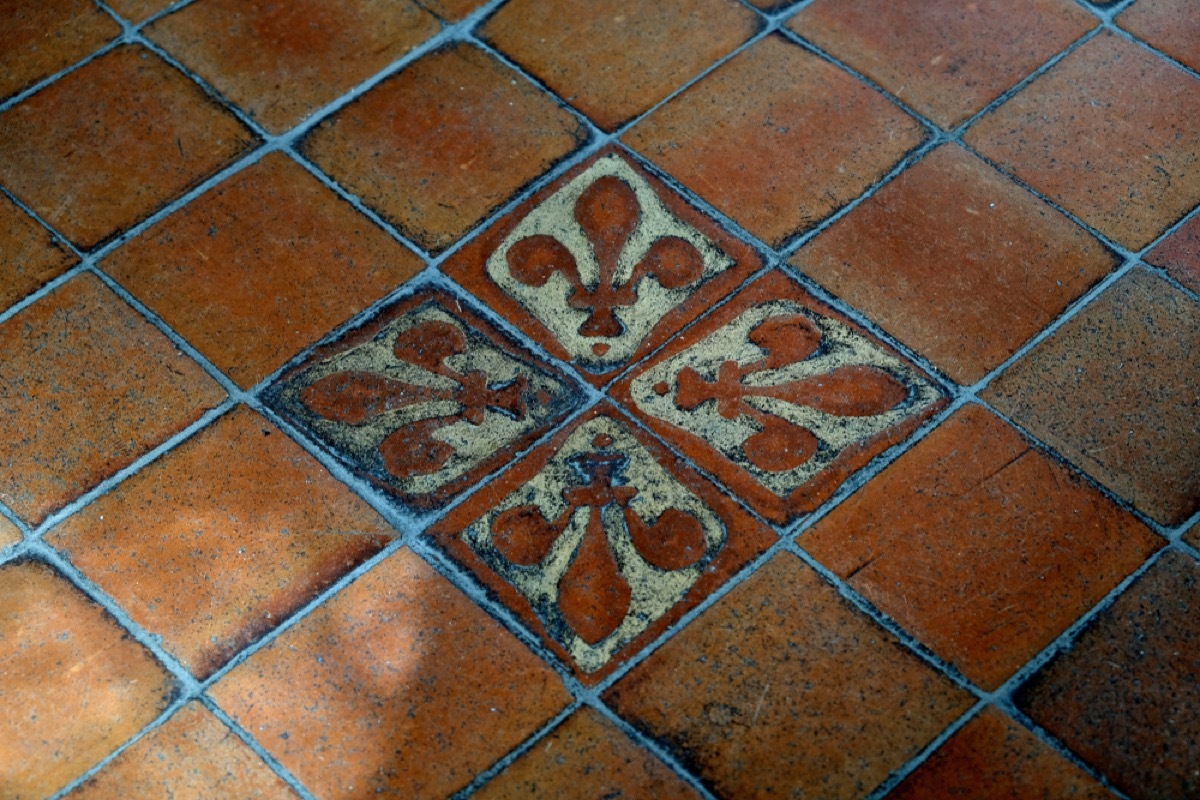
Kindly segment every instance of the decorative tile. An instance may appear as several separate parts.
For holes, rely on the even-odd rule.
[[[1115,20],[1121,27],[1193,69],[1200,70],[1200,23],[1193,0],[1141,0],[1128,6]]]
[[[1200,214],[1195,215],[1142,257],[1146,263],[1165,269],[1169,275],[1191,290],[1200,293]]]
[[[0,195],[0,310],[8,308],[65,271],[76,263],[74,255],[13,202]]]
[[[0,115],[0,182],[73,243],[87,250],[127,228],[245,153],[255,142],[250,132],[191,81],[141,46],[129,45],[115,49],[71,73]]]
[[[11,96],[81,60],[121,33],[120,26],[90,0],[11,0],[4,5],[4,26],[0,28],[0,101]]]
[[[764,516],[781,523],[817,507],[853,472],[905,437],[946,403],[941,391],[927,376],[871,335],[815,299],[777,272],[758,280],[680,336],[615,386],[612,392],[652,428],[717,477]]]
[[[252,411],[240,406],[56,527],[45,538],[124,609],[137,624],[161,637],[162,646],[200,679],[205,679],[243,649],[280,624],[324,589],[387,545],[394,532],[387,523],[292,441]]]
[[[609,148],[565,174],[447,260],[442,269],[560,358],[574,364],[592,384],[600,385],[668,339],[686,323],[721,300],[762,264],[755,251],[727,234],[619,151]]]
[[[198,419],[204,412],[222,402],[225,393],[200,368],[93,276],[83,273],[0,324],[0,443],[0,500],[29,523],[35,524]]]
[[[603,695],[605,701],[623,717],[670,749],[721,798],[813,797],[828,798],[862,798],[972,705],[973,699],[906,651],[892,636],[855,611],[837,591],[791,555],[782,552],[652,654]]]
[[[480,222],[527,183],[536,178],[587,139],[586,129],[570,114],[519,75],[479,49],[462,43],[447,46],[413,63],[321,123],[301,144],[305,155],[420,246],[439,253]]]
[[[292,356],[418,272],[424,265],[418,258],[324,186],[284,154],[272,153],[230,178],[112,253],[100,266],[243,388],[248,388],[285,363]]]
[[[36,562],[11,562],[0,566],[0,715],[0,783],[7,798],[48,798],[155,719],[170,702],[176,687],[167,672],[106,613],[47,565]]]
[[[987,691],[998,687],[1164,544],[1157,535],[1071,472],[1031,447],[1016,431],[982,407],[970,404],[959,411],[800,537],[799,544],[909,632]]]
[[[353,471],[419,512],[441,506],[501,466],[563,419],[577,402],[577,388],[564,373],[536,360],[451,295],[439,290],[424,290],[389,307],[366,324],[317,351],[268,390],[264,398],[280,415],[312,436]]]
[[[1200,416],[1194,412],[1200,404],[1200,305],[1147,270],[1139,268],[1128,273],[991,383],[982,397],[1131,504],[1165,525],[1180,524],[1200,507]]]
[[[381,794],[400,797],[445,797],[455,792],[560,712],[571,700],[556,674],[478,607],[407,549],[398,551],[223,677],[210,692],[215,701],[321,800],[361,798]]]
[[[646,435],[623,420],[610,406],[600,406],[585,415],[460,506],[428,532],[436,544],[476,576],[497,599],[519,616],[586,683],[595,683],[616,668],[775,541],[774,535]]]

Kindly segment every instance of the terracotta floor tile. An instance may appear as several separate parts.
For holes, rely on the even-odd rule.
[[[220,387],[161,334],[92,275],[77,276],[0,325],[0,451],[0,500],[29,522],[36,523],[188,425],[224,399]]]
[[[252,411],[240,406],[47,534],[47,540],[118,603],[140,625],[162,638],[162,646],[202,680],[243,649],[280,624],[319,592],[387,545],[394,532],[387,523],[282,433]]]
[[[1200,70],[1200,21],[1193,0],[1140,0],[1123,11],[1116,19],[1118,25],[1193,69]]]
[[[4,25],[0,29],[0,99],[4,99],[77,62],[120,34],[120,26],[89,0],[10,0],[4,4]]]
[[[168,705],[175,690],[174,682],[148,651],[131,639],[107,613],[46,565],[35,562],[13,562],[0,566],[0,703],[0,782],[6,798],[49,797],[152,721]]]
[[[623,716],[673,750],[722,798],[798,797],[855,798],[864,796],[971,705],[972,698],[899,647],[892,637],[860,614],[794,556],[782,553],[651,655],[603,696]]]
[[[622,369],[664,343],[683,326],[721,300],[762,265],[755,251],[729,235],[616,148],[607,148],[538,193],[447,260],[442,269],[558,357],[571,363],[597,387],[612,379]]]
[[[120,15],[131,22],[140,22],[166,9],[179,0],[108,0],[107,4]]]
[[[110,800],[114,798],[133,800],[206,800],[235,797],[247,800],[294,800],[297,796],[259,757],[222,723],[201,705],[193,701],[174,714],[170,720],[141,739],[107,765],[96,775],[66,796],[72,800]]]
[[[422,5],[443,19],[452,22],[458,22],[485,4],[486,0],[417,0]]]
[[[1169,552],[1087,628],[1072,647],[1051,661],[1015,697],[1019,707],[1132,798],[1179,798],[1200,796],[1200,676],[1200,566],[1188,556]]]
[[[289,421],[312,436],[354,472],[418,511],[439,507],[505,464],[562,420],[579,401],[577,385],[564,374],[534,358],[452,296],[438,290],[424,290],[383,310],[371,321],[311,355],[266,392],[265,400]]]
[[[421,270],[424,263],[283,154],[271,153],[132,240],[100,264],[105,270],[238,384],[248,388],[285,363],[290,357]]]
[[[8,308],[75,264],[76,260],[73,254],[16,205],[5,197],[0,196],[0,310]]]
[[[1097,19],[1069,0],[980,0],[965,5],[957,0],[927,0],[917,3],[880,0],[819,0],[803,8],[789,23],[790,28],[889,91],[917,111],[946,129],[953,128],[980,110],[1098,23]]]
[[[1131,249],[1141,248],[1200,201],[1200,171],[1194,166],[1200,157],[1200,129],[1191,123],[1200,115],[1200,81],[1136,45],[1105,32],[1080,47],[967,132],[965,140],[995,162],[1105,234]]]
[[[609,407],[605,404],[587,413],[453,511],[427,534],[541,637],[548,647],[585,683],[594,684],[630,658],[776,540],[776,536]]]
[[[483,26],[482,33],[493,45],[606,130],[611,130],[645,111],[754,34],[760,25],[758,16],[733,0],[552,0],[514,0],[505,5]]]
[[[586,129],[551,99],[480,49],[457,43],[420,59],[320,124],[303,143],[304,152],[323,169],[421,246],[434,252],[446,248],[532,179],[536,178],[586,139]]]
[[[927,376],[880,341],[818,301],[780,273],[772,273],[750,285],[616,384],[612,393],[657,432],[713,474],[762,515],[780,523],[818,507],[852,473],[901,440],[946,403],[942,393]]]
[[[1185,541],[1195,547],[1200,547],[1200,523],[1197,523],[1184,537]]]
[[[1196,292],[1200,292],[1200,215],[1196,215],[1143,256],[1146,263],[1163,268],[1174,278],[1184,285]]]
[[[984,689],[992,691],[1133,571],[1164,542],[1151,531],[1075,475],[1032,447],[1013,429],[981,406],[970,405],[957,413],[799,538],[802,546],[884,612]]]
[[[1200,507],[1200,417],[1194,412],[1200,401],[1200,305],[1144,269],[1133,270],[1002,374],[982,395],[985,399],[1113,491],[1164,525],[1178,524]]]
[[[333,5],[319,0],[292,0],[283,4],[274,0],[200,0],[149,25],[147,34],[271,133],[280,134],[396,60],[441,29],[435,17],[411,0],[351,0]]]
[[[622,732],[595,710],[584,707],[576,713],[472,796],[481,800],[515,800],[519,798],[560,798],[564,800],[635,800],[639,798],[655,798],[659,800],[697,800],[698,794],[649,753],[631,742]]]
[[[218,703],[321,800],[388,795],[417,798],[444,797],[459,789],[571,702],[557,675],[475,605],[408,550],[400,550],[225,676],[210,692]]]
[[[1013,354],[1022,343],[1045,327],[1071,302],[1117,265],[1117,258],[1086,231],[958,146],[950,143],[932,152],[796,253],[791,262],[842,299],[862,311],[962,384],[974,383]]]
[[[7,518],[0,517],[0,550],[17,543],[22,540],[22,535],[19,529],[11,522]]]
[[[754,234],[776,247],[794,234],[805,231],[854,198],[882,176],[924,139],[923,127],[884,98],[839,69],[778,36],[770,36],[742,52],[635,126],[623,140]]]

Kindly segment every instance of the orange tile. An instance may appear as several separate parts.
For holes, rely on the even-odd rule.
[[[194,363],[177,350],[172,343],[94,277],[86,274],[75,277],[0,325],[0,427],[0,500],[33,525],[179,431],[221,402],[225,392]]]
[[[1200,81],[1136,45],[1105,32],[1080,47],[968,131],[964,139],[982,154],[1119,243],[1134,249],[1144,247],[1166,227],[1200,202],[1200,172],[1193,167],[1200,154],[1200,128],[1191,123],[1200,115]]]
[[[1180,524],[1200,507],[1200,416],[1194,412],[1200,397],[1200,304],[1143,268],[1132,270],[990,384],[982,397],[1120,496],[1164,525]]]
[[[546,95],[481,50],[465,44],[454,44],[423,57],[320,124],[303,143],[304,154],[421,246],[436,253],[450,245],[520,188],[577,147],[586,137],[586,130]]]
[[[1200,292],[1200,215],[1195,215],[1142,257],[1146,263],[1163,268],[1176,280],[1196,292]]]
[[[1200,16],[1197,15],[1194,0],[1140,0],[1125,9],[1116,19],[1118,25],[1195,70],[1200,70]]]
[[[791,29],[883,87],[919,113],[949,130],[980,110],[1098,23],[1097,19],[1069,0],[978,0],[967,4],[954,0],[924,0],[918,3],[880,0],[819,0],[805,7],[788,23]]]
[[[0,195],[0,309],[6,309],[77,263],[74,255],[9,199]]]
[[[277,626],[333,582],[387,545],[393,532],[386,522],[283,434],[252,411],[239,407],[55,528],[45,537],[143,627],[162,637],[162,646],[202,680],[247,646]]]
[[[11,0],[4,5],[4,24],[0,29],[0,99],[6,98],[79,61],[121,33],[120,26],[90,0]]]
[[[755,43],[642,121],[623,137],[626,142],[755,235],[776,247],[794,234],[807,230],[860,194],[924,139],[922,126],[877,93],[834,66],[776,35]]]
[[[294,800],[297,796],[260,758],[223,724],[199,703],[193,702],[180,709],[165,723],[125,750],[93,777],[66,796],[72,800],[108,800],[115,798],[134,800],[159,800],[166,797],[176,800],[208,800],[212,798],[233,797],[258,800]]]
[[[291,0],[285,4],[269,0],[200,0],[151,24],[145,33],[268,130],[276,135],[296,125],[313,112],[385,68],[440,29],[437,19],[411,0],[350,0],[332,5],[321,0]]]
[[[1031,447],[1014,429],[980,406],[967,405],[798,539],[801,545],[885,613],[984,689],[994,690],[1135,569],[1163,543],[1150,530],[1062,466]]]
[[[486,0],[418,0],[422,5],[443,19],[452,22],[458,22],[477,9],[485,4]]]
[[[851,608],[849,604],[794,556],[782,553],[663,645],[605,694],[603,699],[622,716],[675,752],[720,797],[754,798],[783,797],[857,798],[867,794],[971,705],[973,699],[903,649],[891,636]]]
[[[132,640],[110,616],[49,567],[37,562],[15,562],[0,566],[0,694],[0,781],[7,798],[44,797],[52,795],[156,718],[169,703],[175,691],[174,682],[148,651]]]
[[[502,6],[481,30],[484,36],[502,52],[605,129],[609,131],[650,108],[695,75],[748,39],[759,28],[758,16],[733,0],[542,0],[514,0]]]
[[[283,154],[271,153],[132,240],[100,264],[105,270],[238,384],[248,388],[285,363],[290,357],[418,272],[424,263]]]
[[[533,797],[590,800],[597,798],[612,800],[651,798],[658,800],[696,800],[700,796],[650,753],[638,747],[594,709],[583,707],[473,795],[480,800],[514,800]]]
[[[4,517],[0,516],[0,550],[17,543],[21,541],[23,537],[20,530],[14,524]]]
[[[71,241],[87,250],[129,227],[247,151],[254,142],[251,133],[204,94],[200,88],[143,47],[122,46],[71,73],[0,115],[0,182]]]
[[[108,5],[124,18],[134,23],[141,22],[153,15],[160,13],[178,0],[109,0]]]

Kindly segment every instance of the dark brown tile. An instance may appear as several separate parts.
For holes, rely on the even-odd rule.
[[[6,197],[0,196],[0,310],[8,308],[65,271],[76,263],[75,256],[40,225]]]
[[[1175,279],[1192,290],[1200,293],[1200,214],[1194,216],[1142,257],[1146,263],[1163,268]]]
[[[1138,0],[1122,12],[1116,19],[1118,25],[1195,70],[1200,70],[1200,16],[1196,11],[1194,0]]]
[[[120,26],[90,0],[9,0],[3,5],[4,25],[0,27],[0,100],[11,96],[81,60],[121,33]]]
[[[108,0],[108,5],[124,18],[134,23],[141,22],[153,15],[161,12],[179,0]]]

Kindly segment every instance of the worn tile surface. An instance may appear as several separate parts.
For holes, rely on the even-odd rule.
[[[18,206],[5,197],[0,197],[0,307],[6,309],[62,273],[75,264],[77,260],[71,252]]]
[[[1200,293],[1200,215],[1195,215],[1174,231],[1145,255],[1144,259],[1146,263],[1165,269],[1170,276],[1193,291]]]
[[[14,544],[19,543],[22,539],[22,535],[19,528],[6,518],[0,516],[0,550]]]
[[[11,0],[4,5],[5,24],[0,29],[0,99],[5,99],[72,65],[122,33],[119,24],[88,0]]]
[[[1123,11],[1116,19],[1119,26],[1195,70],[1200,69],[1200,21],[1193,0],[1141,0]]]

